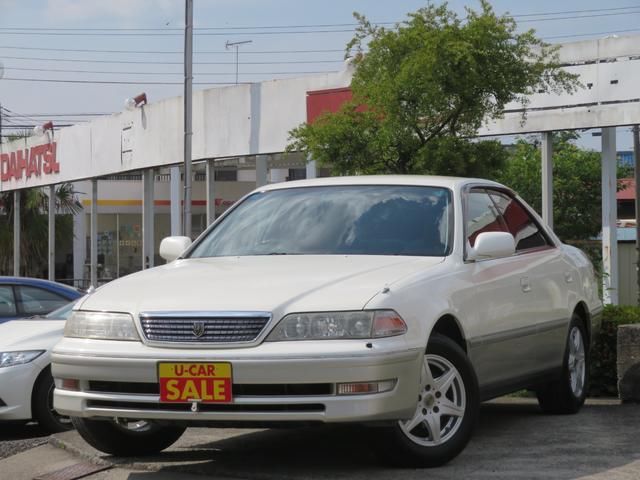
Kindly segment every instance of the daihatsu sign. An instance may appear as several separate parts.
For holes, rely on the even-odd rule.
[[[54,174],[60,172],[60,165],[56,159],[56,142],[38,145],[12,152],[0,154],[0,177],[3,182],[13,180],[29,179],[33,176],[38,177]]]

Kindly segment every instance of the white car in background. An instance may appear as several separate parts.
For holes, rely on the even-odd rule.
[[[502,185],[487,180],[420,176],[361,176],[279,183],[258,188],[232,207],[192,244],[184,237],[164,239],[159,253],[171,263],[111,281],[77,304],[52,355],[56,409],[71,416],[81,436],[97,449],[120,456],[156,453],[176,441],[188,425],[209,426],[355,422],[368,424],[387,458],[401,465],[434,466],[450,460],[464,448],[472,433],[480,401],[525,388],[536,390],[543,411],[575,414],[585,400],[590,339],[596,334],[602,309],[592,265],[582,251],[564,244],[514,192]]]
[[[70,419],[57,413],[53,407],[53,393],[54,385],[50,367],[51,348],[63,337],[64,324],[72,309],[74,301],[42,317],[16,320],[0,324],[0,421],[23,421],[36,420],[43,430],[53,433],[63,431],[72,428]]]

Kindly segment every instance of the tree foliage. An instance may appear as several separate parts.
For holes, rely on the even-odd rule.
[[[34,188],[21,191],[20,204],[20,213],[21,231],[20,240],[21,262],[21,274],[28,276],[41,277],[47,266],[48,246],[48,197],[42,189]],[[56,244],[73,236],[73,226],[72,215],[79,213],[82,208],[75,197],[75,192],[72,184],[65,183],[58,186],[56,190],[56,212],[63,215],[56,215]],[[13,230],[14,208],[13,192],[5,192],[0,195],[0,204],[3,208],[5,214],[0,215],[0,274],[13,274]]]
[[[515,101],[526,107],[528,95],[534,92],[571,91],[577,87],[576,78],[559,68],[556,49],[536,38],[533,31],[517,33],[515,21],[510,17],[496,15],[487,1],[481,1],[481,11],[468,10],[462,19],[444,5],[426,7],[408,15],[407,20],[390,29],[373,25],[361,14],[354,14],[359,23],[354,39],[347,46],[347,55],[351,55],[355,70],[351,86],[354,100],[343,105],[339,112],[321,115],[313,124],[304,124],[291,131],[289,150],[301,151],[324,164],[333,165],[334,173],[345,174],[372,173],[429,173],[467,175],[482,175],[501,165],[505,155],[495,142],[473,142],[467,139],[476,134],[483,121],[501,116],[506,104]]]
[[[582,149],[574,144],[575,134],[566,132],[559,132],[553,135],[553,199],[554,231],[563,241],[586,240],[596,237],[601,232],[601,157],[599,152]],[[497,175],[496,180],[514,189],[537,211],[541,212],[541,152],[538,144],[523,141],[517,143],[504,167]],[[630,173],[622,166],[617,174],[622,179]]]

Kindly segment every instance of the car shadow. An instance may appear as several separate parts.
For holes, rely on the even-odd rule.
[[[51,434],[44,430],[35,422],[26,423],[22,422],[0,422],[0,441],[11,441],[33,439],[41,438],[49,436]]]
[[[142,463],[155,473],[130,473],[129,480],[145,480],[155,474],[192,473],[218,478],[225,477],[261,479],[377,479],[400,478],[407,480],[422,478],[439,479],[451,478],[506,479],[549,478],[567,480],[592,475],[596,478],[615,478],[611,472],[621,472],[627,475],[619,478],[640,478],[640,444],[636,441],[640,421],[640,405],[588,404],[578,415],[544,415],[533,401],[518,401],[491,403],[482,406],[475,434],[466,449],[448,465],[433,469],[398,469],[386,465],[383,451],[371,449],[371,438],[381,432],[372,428],[348,426],[328,426],[312,428],[254,431],[248,434],[238,430],[234,437],[206,442],[206,431],[200,429],[191,442],[180,442],[173,448],[159,455],[133,461]],[[117,463],[125,463],[124,459],[104,458]]]

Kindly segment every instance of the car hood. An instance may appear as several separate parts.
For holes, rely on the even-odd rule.
[[[15,320],[0,324],[0,351],[35,350],[44,350],[49,349],[62,338],[65,320],[34,320]]]
[[[362,309],[370,299],[388,285],[402,278],[442,262],[444,257],[302,255],[301,255],[273,256],[224,257],[177,260],[169,264],[133,274],[102,286],[87,298],[79,308],[86,310],[105,310],[136,313],[146,311],[188,310],[193,311],[262,311],[280,314],[295,311]]]

